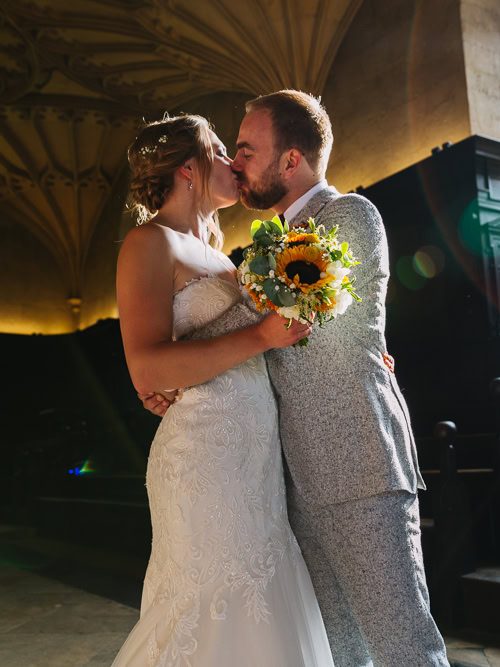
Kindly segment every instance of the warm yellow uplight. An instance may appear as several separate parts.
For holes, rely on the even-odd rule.
[[[79,324],[74,321],[74,316],[69,309],[61,312],[60,314],[54,313],[38,318],[28,315],[23,317],[23,313],[2,313],[0,310],[0,333],[12,334],[31,335],[35,334],[52,335],[71,333],[79,329],[85,329],[91,326],[101,319],[118,319],[118,314],[116,304],[110,304],[105,307],[97,308],[89,312],[83,311]]]

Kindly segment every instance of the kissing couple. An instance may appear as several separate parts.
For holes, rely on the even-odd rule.
[[[185,114],[145,125],[128,150],[131,178],[129,200],[142,223],[127,234],[118,259],[117,298],[126,360],[134,386],[148,409],[163,417],[150,449],[146,478],[153,533],[151,555],[144,582],[140,616],[113,663],[114,667],[423,667],[448,665],[444,643],[431,616],[422,558],[417,490],[423,487],[408,410],[385,355],[385,298],[389,273],[387,241],[380,214],[368,200],[356,194],[342,195],[324,179],[333,141],[330,119],[318,99],[297,90],[283,90],[248,101],[239,132],[234,160],[203,117]],[[233,205],[239,198],[248,209],[273,209],[295,227],[312,218],[328,230],[337,225],[361,264],[355,269],[356,291],[363,301],[323,327],[293,321],[290,327],[278,313],[259,314],[241,294],[234,266],[224,254],[216,210]],[[309,336],[308,347],[294,345]]]

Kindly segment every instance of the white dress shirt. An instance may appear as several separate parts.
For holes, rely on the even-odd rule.
[[[323,179],[312,187],[304,194],[292,203],[284,212],[285,220],[289,221],[299,213],[316,193],[322,190],[328,186],[327,180]]]

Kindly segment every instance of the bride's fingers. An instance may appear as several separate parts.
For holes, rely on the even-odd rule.
[[[154,414],[158,416],[163,417],[166,413],[171,404],[171,403],[168,399],[164,399],[159,403],[151,410]]]
[[[142,403],[144,408],[149,411],[158,416],[163,416],[170,405],[171,401],[167,399],[163,396],[154,392],[150,392],[146,394],[137,394]]]

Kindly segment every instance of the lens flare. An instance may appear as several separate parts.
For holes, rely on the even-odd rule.
[[[477,256],[483,256],[483,251],[480,230],[478,204],[475,198],[464,210],[460,218],[458,230],[460,241],[465,248]]]
[[[420,289],[426,284],[426,278],[415,271],[413,264],[413,257],[409,256],[402,256],[397,260],[396,267],[396,273],[401,283],[408,289],[415,291]]]
[[[422,246],[415,254],[413,257],[413,267],[416,273],[427,279],[435,278],[443,270],[445,262],[444,254],[442,252],[437,246]]]
[[[76,466],[73,468],[67,470],[68,474],[78,476],[96,472],[90,459],[88,459],[80,466]]]
[[[92,463],[90,459],[87,459],[83,464],[80,469],[80,474],[86,474],[95,472],[95,470]]]

